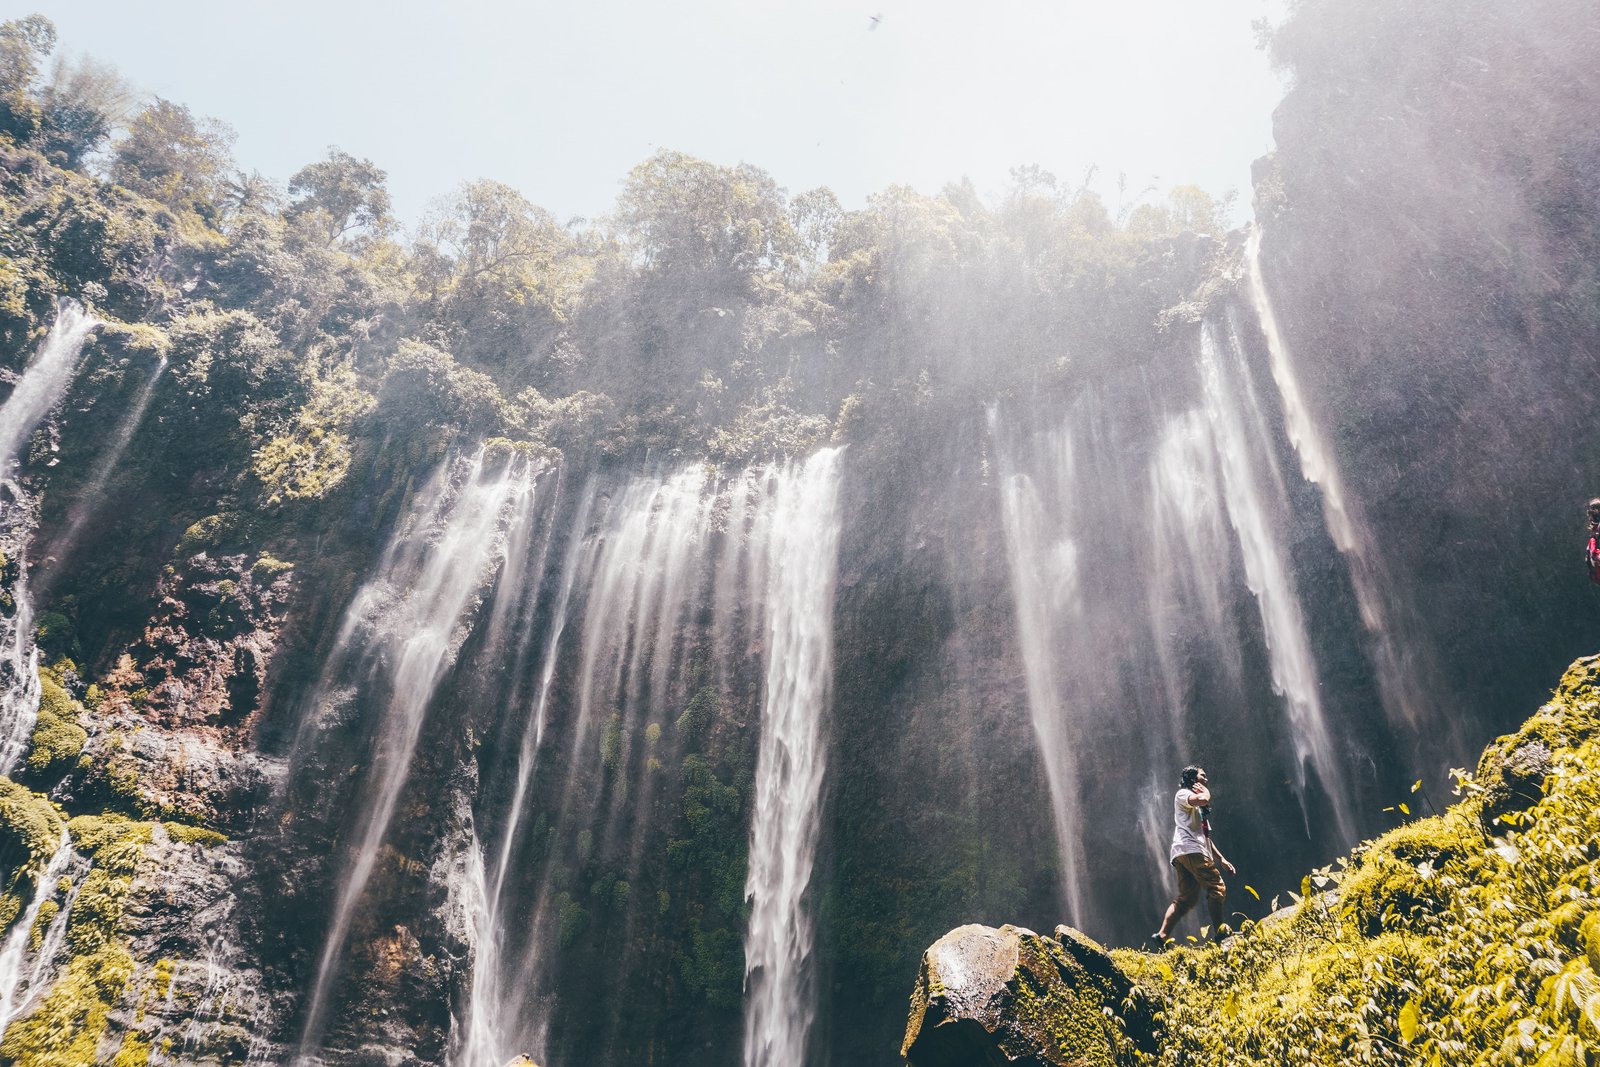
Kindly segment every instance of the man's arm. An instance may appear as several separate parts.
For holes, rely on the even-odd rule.
[[[1222,854],[1214,839],[1208,838],[1208,842],[1212,851],[1216,863],[1227,871],[1230,875],[1236,873],[1236,868]]]
[[[1191,808],[1209,806],[1213,800],[1206,785],[1197,782],[1187,789],[1189,796],[1187,806]]]

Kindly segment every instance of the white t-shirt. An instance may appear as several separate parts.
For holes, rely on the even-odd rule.
[[[1209,850],[1203,830],[1200,806],[1194,803],[1194,795],[1190,789],[1181,789],[1176,792],[1174,804],[1175,826],[1169,859],[1169,863],[1181,855],[1190,854],[1209,855]]]

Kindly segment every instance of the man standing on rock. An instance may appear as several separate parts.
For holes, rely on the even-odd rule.
[[[1160,945],[1170,940],[1172,926],[1195,906],[1203,889],[1205,893],[1214,931],[1222,926],[1226,888],[1218,866],[1233,874],[1237,870],[1221,853],[1210,834],[1209,810],[1212,800],[1207,773],[1199,766],[1188,766],[1181,771],[1180,786],[1174,801],[1175,823],[1170,859],[1178,877],[1178,893],[1166,912],[1160,928],[1151,938]]]

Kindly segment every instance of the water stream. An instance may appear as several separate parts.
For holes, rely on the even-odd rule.
[[[9,775],[26,749],[39,708],[38,655],[33,643],[33,607],[28,585],[26,549],[32,508],[15,476],[21,451],[32,433],[64,395],[76,373],[83,344],[100,322],[75,301],[61,300],[54,325],[0,407],[0,549],[14,558],[15,577],[10,590],[12,609],[0,614],[0,775]]]
[[[12,1021],[22,1015],[33,994],[38,992],[64,937],[70,909],[70,900],[52,919],[31,959],[29,950],[36,923],[46,903],[55,898],[59,891],[58,882],[78,858],[71,845],[70,836],[63,830],[58,847],[42,871],[38,873],[32,896],[26,908],[13,924],[0,949],[0,1036]]]
[[[1297,762],[1291,771],[1309,831],[1308,771],[1314,771],[1321,789],[1329,796],[1337,826],[1336,842],[1352,842],[1355,830],[1346,775],[1347,756],[1335,747],[1321,698],[1318,672],[1286,548],[1284,526],[1290,505],[1270,445],[1271,439],[1262,406],[1251,381],[1237,333],[1208,320],[1201,330],[1200,361],[1206,408],[1216,448],[1227,512],[1242,554],[1245,579],[1257,603],[1265,635],[1274,691],[1283,697]]]
[[[141,388],[133,403],[124,411],[111,444],[96,461],[93,471],[69,509],[66,529],[50,547],[53,558],[45,576],[46,585],[52,575],[62,573],[74,550],[84,527],[100,505],[105,488],[142,423],[160,381],[168,365],[167,357],[162,355],[154,371]]]
[[[1306,400],[1268,290],[1261,262],[1261,228],[1252,227],[1246,248],[1248,295],[1265,339],[1272,375],[1282,402],[1288,437],[1296,452],[1305,478],[1320,488],[1325,524],[1337,548],[1345,556],[1361,619],[1372,638],[1369,651],[1386,711],[1394,725],[1414,732],[1426,721],[1440,721],[1424,695],[1428,688],[1429,657],[1421,655],[1420,628],[1410,623],[1404,610],[1392,597],[1393,584],[1354,498],[1346,491],[1332,447],[1314,417]]]
[[[502,564],[509,531],[516,527],[518,515],[534,506],[537,467],[517,457],[489,457],[482,449],[470,462],[446,464],[417,500],[415,509],[394,537],[375,574],[355,597],[303,723],[318,722],[323,706],[351,699],[356,686],[379,702],[378,727],[349,839],[353,840],[305,1012],[298,1056],[305,1062],[320,1039],[326,1002],[356,908],[369,880],[408,775],[423,723],[437,688],[471,628],[473,612]]]
[[[773,501],[761,551],[765,558],[767,647],[761,733],[745,895],[751,911],[745,946],[746,1023],[743,1061],[746,1067],[800,1067],[805,1061],[809,1032],[816,1012],[816,994],[807,970],[813,948],[813,919],[805,903],[818,843],[821,791],[826,765],[824,724],[832,678],[832,613],[840,527],[838,496],[840,452],[824,449],[802,464],[792,462],[768,469],[765,495]]]

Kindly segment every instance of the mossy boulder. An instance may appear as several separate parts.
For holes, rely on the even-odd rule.
[[[1047,1067],[1118,1067],[1154,1050],[1153,1020],[1134,985],[1099,946],[1064,926],[1052,938],[1009,925],[997,929],[974,924],[952,930],[926,951],[914,993],[902,1052],[909,1067],[982,1067],[1005,1064]]]
[[[1545,781],[1553,766],[1553,753],[1581,745],[1600,734],[1600,656],[1588,656],[1574,662],[1564,674],[1551,700],[1514,733],[1501,736],[1484,749],[1475,777],[1482,789],[1479,812],[1484,825],[1492,828],[1502,816],[1531,807],[1543,797]]]

